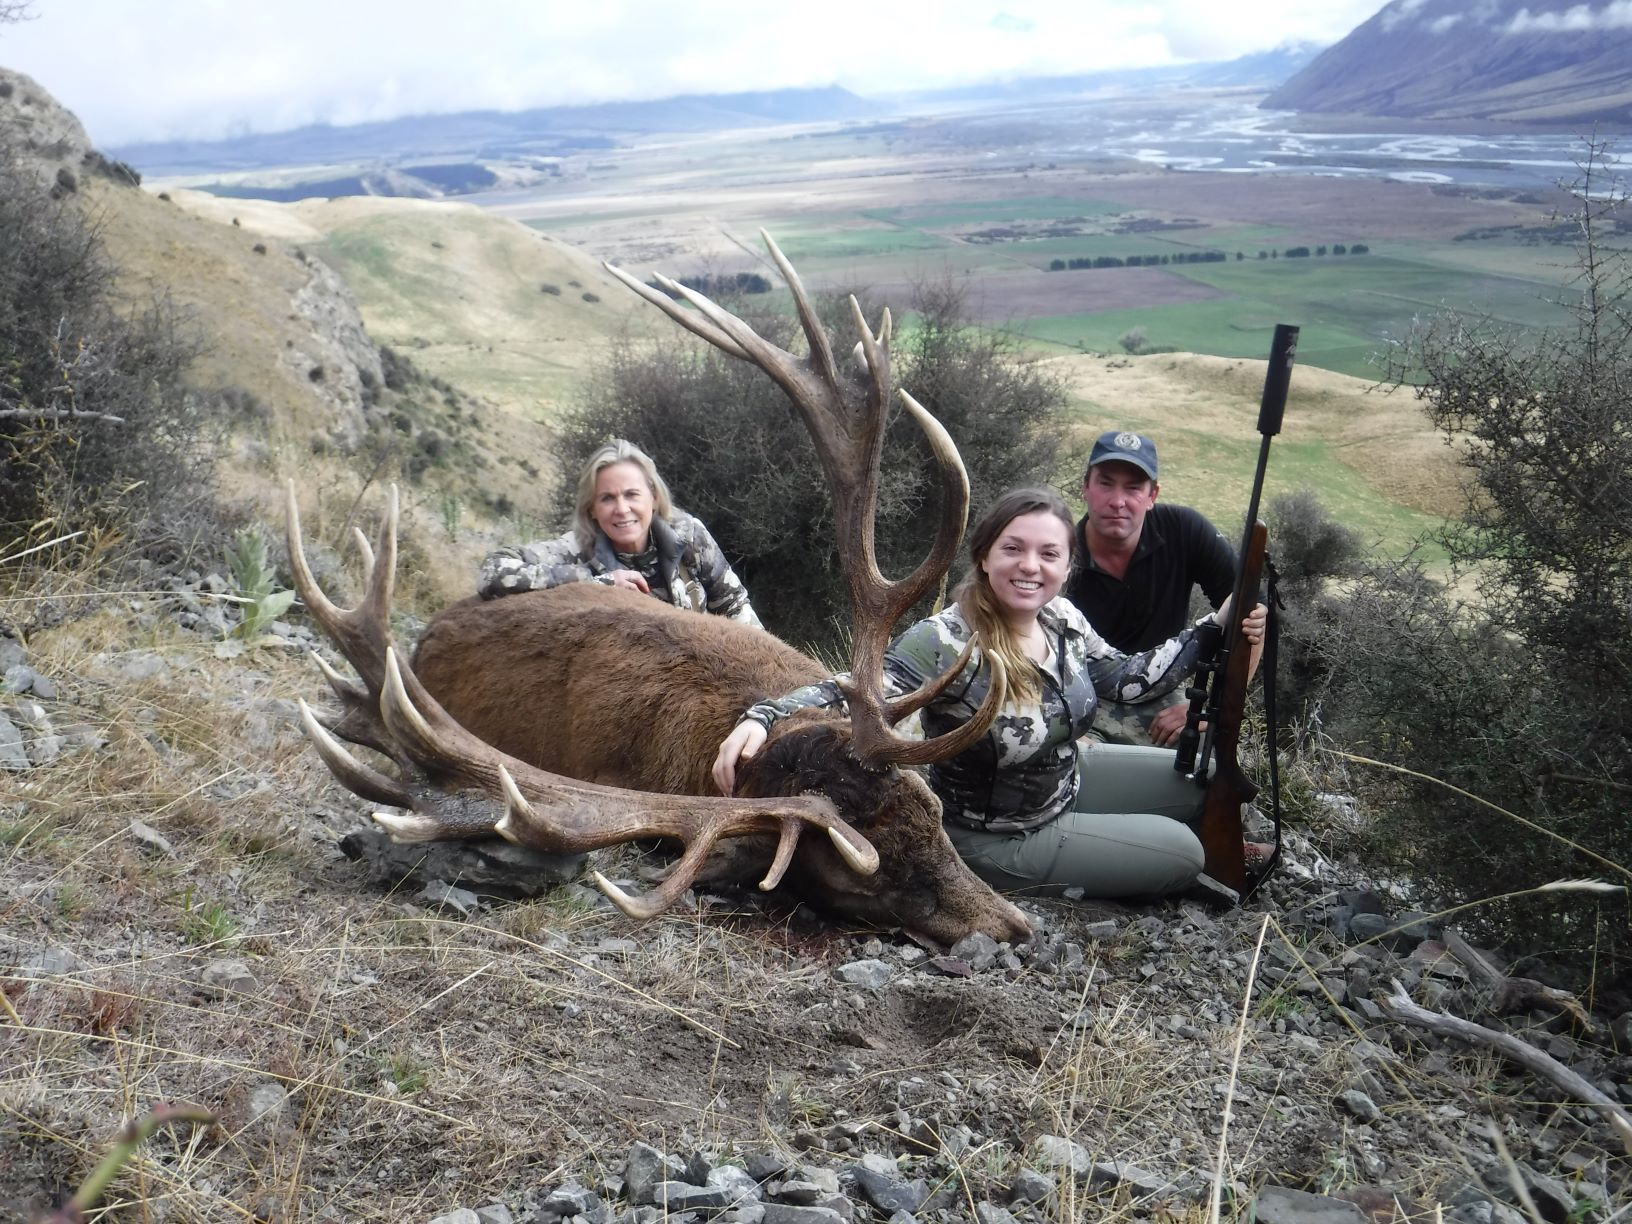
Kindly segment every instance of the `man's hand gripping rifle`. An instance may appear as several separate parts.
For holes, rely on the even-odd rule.
[[[1206,874],[1244,898],[1268,875],[1280,853],[1278,817],[1274,852],[1249,883],[1245,861],[1241,807],[1256,796],[1259,789],[1241,770],[1238,759],[1239,736],[1252,669],[1252,653],[1241,633],[1240,618],[1257,602],[1265,568],[1267,529],[1257,518],[1272,437],[1280,432],[1299,329],[1282,323],[1275,330],[1257,424],[1262,440],[1239,556],[1229,625],[1203,627],[1202,657],[1193,685],[1186,691],[1190,701],[1186,724],[1178,739],[1175,769],[1206,788],[1200,837],[1205,851]],[[1272,650],[1274,626],[1267,641]],[[1208,766],[1216,760],[1210,779]]]

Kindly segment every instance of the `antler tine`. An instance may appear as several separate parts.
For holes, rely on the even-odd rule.
[[[350,790],[369,801],[399,807],[411,807],[411,796],[394,781],[356,759],[321,723],[302,699],[297,700],[303,728],[329,770]]]
[[[984,733],[996,710],[983,708],[974,724],[930,741],[910,741],[893,733],[891,721],[933,697],[916,696],[888,705],[883,698],[883,656],[896,620],[941,579],[953,559],[968,516],[968,479],[951,437],[929,412],[903,392],[901,402],[925,434],[940,471],[943,490],[942,518],[930,553],[906,578],[890,582],[878,569],[875,545],[875,521],[887,415],[891,403],[890,352],[893,318],[885,308],[875,335],[853,295],[849,302],[869,376],[864,398],[839,383],[828,337],[793,266],[769,235],[761,230],[772,258],[788,285],[811,349],[806,362],[761,338],[748,325],[701,294],[658,275],[657,282],[695,306],[704,319],[615,268],[608,269],[673,320],[727,352],[756,364],[784,389],[807,426],[832,491],[838,547],[855,610],[851,680],[847,687],[857,754],[873,763],[922,763],[955,754]]]
[[[358,550],[363,563],[365,585],[370,581],[375,563],[375,556],[373,548],[364,532],[359,528],[353,526],[354,543]]]
[[[810,302],[801,280],[793,266],[766,230],[761,228],[759,233],[790,290],[809,345],[812,363],[818,374],[831,387],[837,388],[838,377],[830,342],[826,329]]]
[[[731,355],[744,360],[752,360],[748,352],[725,332],[705,319],[683,309],[670,297],[654,289],[612,264],[603,261],[603,268],[678,324]]]

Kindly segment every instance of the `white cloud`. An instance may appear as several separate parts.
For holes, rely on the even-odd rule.
[[[1384,31],[1391,31],[1414,15],[1425,4],[1427,0],[1394,0],[1381,11],[1381,26]]]
[[[1561,12],[1541,12],[1532,14],[1528,9],[1521,9],[1505,27],[1505,32],[1516,34],[1543,32],[1568,32],[1628,28],[1632,28],[1632,0],[1612,0],[1600,9],[1584,4],[1575,5]]]
[[[932,6],[834,0],[816,6],[747,0],[592,0],[157,0],[36,0],[37,21],[0,28],[0,62],[29,74],[79,115],[99,144],[280,129],[312,122],[349,123],[416,113],[529,107],[757,89],[843,85],[865,95],[977,81],[1232,57],[1294,40],[1333,42],[1367,17],[1376,0],[1246,0],[1226,6],[1211,0],[943,0]]]

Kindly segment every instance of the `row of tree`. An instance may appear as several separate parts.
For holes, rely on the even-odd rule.
[[[1047,269],[1052,272],[1074,270],[1132,267],[1151,267],[1228,261],[1230,257],[1222,251],[1210,250],[1124,256],[1120,257],[1106,255],[1052,260]],[[1369,245],[1362,243],[1346,244],[1338,243],[1330,246],[1298,246],[1284,249],[1260,249],[1255,257],[1259,260],[1301,258],[1369,254]],[[1243,251],[1234,252],[1234,261],[1244,261],[1247,257]]]

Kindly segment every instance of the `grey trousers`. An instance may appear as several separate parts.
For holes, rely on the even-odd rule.
[[[1056,893],[1067,887],[1082,887],[1086,896],[1105,898],[1158,896],[1185,888],[1203,870],[1204,850],[1191,827],[1200,817],[1205,791],[1174,771],[1172,750],[1084,741],[1078,745],[1080,784],[1076,808],[1038,829],[1018,833],[984,832],[949,823],[946,830],[960,854],[979,877],[999,890]]]

